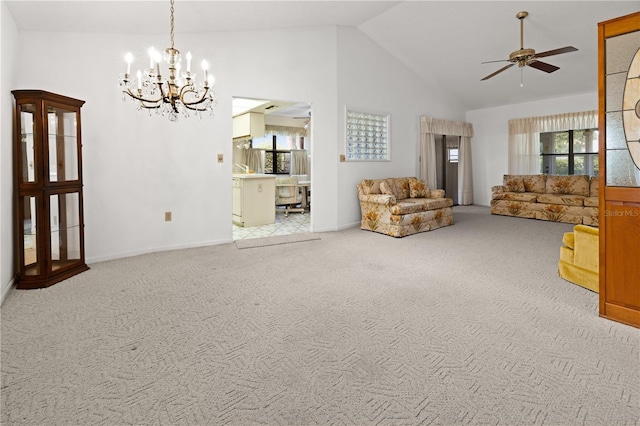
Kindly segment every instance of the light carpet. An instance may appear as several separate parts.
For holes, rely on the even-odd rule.
[[[455,225],[399,239],[356,229],[322,233],[322,240],[241,250],[232,244],[151,254],[94,264],[90,270],[45,290],[11,291],[1,310],[2,425],[161,425],[455,425],[459,424],[524,425],[638,425],[640,421],[640,330],[597,317],[598,295],[558,278],[557,265],[562,236],[572,225],[490,215],[486,207],[455,207]]]
[[[297,233],[285,235],[281,235],[266,237],[243,239],[239,239],[235,241],[235,245],[239,249],[255,248],[276,245],[288,244],[309,241],[319,240],[322,238],[317,234],[307,232],[305,233]]]

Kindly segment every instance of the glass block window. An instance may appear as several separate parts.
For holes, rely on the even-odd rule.
[[[389,136],[390,118],[390,114],[362,111],[346,108],[346,161],[386,161],[390,160]]]

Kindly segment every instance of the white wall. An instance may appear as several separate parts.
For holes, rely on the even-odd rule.
[[[232,239],[231,211],[232,139],[231,101],[233,96],[306,101],[312,104],[315,124],[313,138],[317,146],[326,145],[316,157],[315,181],[335,180],[322,150],[335,150],[336,68],[336,28],[311,28],[307,29],[184,35],[176,34],[176,48],[191,51],[196,65],[206,56],[215,79],[219,102],[214,119],[182,119],[177,123],[170,123],[166,118],[139,116],[133,104],[121,102],[121,95],[117,87],[117,76],[125,70],[124,53],[131,49],[137,59],[131,71],[148,65],[145,53],[149,45],[164,49],[167,36],[81,34],[25,32],[20,34],[20,74],[16,76],[16,88],[42,89],[85,100],[82,116],[86,256],[88,263],[152,251],[228,242]],[[336,230],[335,193],[319,190],[314,195],[313,230]],[[164,222],[164,211],[173,211],[173,222]],[[217,153],[224,154],[225,163],[217,164]]]
[[[336,169],[334,187],[338,194],[337,214],[339,226],[346,227],[360,222],[360,209],[355,185],[363,179],[409,176],[418,176],[419,119],[421,115],[459,121],[464,120],[464,108],[452,98],[418,76],[358,29],[350,27],[338,27],[338,95],[336,151],[331,153],[332,168]],[[339,154],[345,154],[345,110],[346,106],[391,113],[391,162],[338,162]]]
[[[0,127],[0,291],[0,300],[3,300],[12,285],[14,273],[13,216],[13,156],[12,152],[13,140],[13,99],[10,92],[13,88],[14,74],[14,64],[16,64],[18,31],[4,0],[0,4],[0,59],[0,119],[2,123]]]
[[[191,50],[196,64],[206,56],[216,79],[216,90],[219,100],[215,119],[192,119],[171,123],[166,118],[139,116],[131,103],[122,103],[116,84],[118,75],[125,70],[124,53],[131,49],[137,58],[132,67],[133,72],[147,64],[145,52],[148,47],[164,48],[165,36],[21,32],[19,41],[21,73],[16,76],[16,88],[42,89],[85,100],[82,112],[86,257],[88,263],[154,251],[228,242],[232,240],[231,211],[232,137],[231,101],[234,96],[309,102],[312,107],[312,188],[314,207],[311,230],[319,232],[339,229],[358,223],[360,214],[354,185],[363,178],[413,175],[417,174],[417,149],[420,114],[455,120],[463,119],[463,108],[425,82],[355,28],[317,28],[182,35],[176,35],[176,49]],[[344,109],[346,105],[386,111],[392,114],[392,161],[385,163],[339,163],[339,155],[344,153]],[[164,222],[164,211],[173,211],[173,222]],[[219,152],[226,158],[222,165],[215,161]]]
[[[490,206],[491,196],[491,186],[502,185],[502,176],[508,172],[508,119],[542,116],[573,112],[585,111],[598,109],[598,92],[584,94],[550,99],[539,101],[468,111],[466,115],[466,121],[473,124],[474,132],[472,143],[474,204],[486,206]]]

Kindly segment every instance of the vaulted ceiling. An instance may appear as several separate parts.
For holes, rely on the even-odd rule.
[[[469,110],[597,91],[597,23],[640,10],[640,0],[620,1],[313,1],[241,1],[175,0],[176,32],[229,31],[335,25],[356,27],[424,79],[445,88]],[[103,1],[45,1],[5,0],[18,28],[24,30],[117,33],[166,33],[167,26],[157,24],[168,21],[169,0]],[[520,25],[515,14],[524,10],[530,12],[524,23],[524,46],[540,52],[573,45],[579,51],[545,58],[545,61],[561,68],[550,74],[528,67],[521,70],[515,66],[486,81],[479,80],[504,66],[508,62],[483,64],[483,61],[506,60],[510,53],[520,48]]]

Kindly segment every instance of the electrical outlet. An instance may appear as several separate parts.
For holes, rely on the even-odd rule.
[[[172,212],[168,211],[170,212],[165,212],[165,221],[170,222],[168,221],[172,221]]]
[[[217,157],[218,163],[222,163],[223,161],[223,154],[218,154]]]

